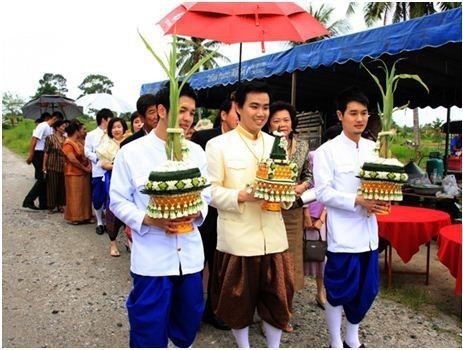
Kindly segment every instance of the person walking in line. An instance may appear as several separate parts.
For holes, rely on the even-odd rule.
[[[84,142],[86,134],[86,128],[83,123],[76,119],[74,119],[65,130],[68,136],[64,142],[62,150],[66,158],[64,173],[65,173],[66,199],[66,205],[64,213],[64,219],[69,223],[75,225],[86,223],[93,223],[92,215],[91,196],[90,175],[92,171],[92,167],[91,163],[85,155],[84,150]]]
[[[48,113],[41,114],[44,121],[37,125],[33,132],[30,144],[28,157],[25,162],[28,164],[33,164],[35,171],[35,176],[36,182],[24,199],[22,205],[25,208],[36,210],[43,209],[41,210],[47,209],[46,188],[46,183],[43,171],[43,164],[45,141],[47,137],[53,133],[52,125],[59,119],[65,119],[60,111],[56,111],[51,115]],[[34,202],[38,197],[39,201],[39,207],[36,206]]]
[[[141,120],[142,124],[143,124],[141,128],[123,141],[120,146],[122,147],[131,142],[150,133],[151,131],[156,128],[159,119],[157,112],[157,103],[156,96],[152,94],[146,94],[139,97],[136,104],[137,108],[138,115]]]
[[[208,266],[207,291],[207,296],[205,310],[203,317],[203,322],[208,323],[218,329],[225,330],[231,329],[221,320],[215,316],[211,306],[211,287],[217,276],[213,273],[214,259],[217,243],[217,209],[209,205],[208,214],[204,222],[199,228],[203,243],[206,262]],[[205,150],[207,142],[213,138],[232,130],[237,126],[239,120],[233,103],[230,99],[226,99],[221,105],[216,119],[222,121],[219,126],[212,129],[201,130],[194,133],[190,140],[200,145]]]
[[[385,202],[364,199],[357,191],[361,181],[357,176],[363,163],[374,155],[375,142],[361,137],[368,121],[368,99],[359,89],[351,88],[340,93],[336,99],[337,117],[341,121],[343,130],[340,135],[322,145],[316,150],[314,160],[314,177],[317,200],[326,206],[327,215],[328,244],[324,278],[327,300],[325,307],[326,318],[330,339],[330,347],[340,348],[345,347],[365,347],[359,340],[359,326],[372,304],[379,290],[378,244],[378,225],[374,214],[388,209],[389,205]],[[344,342],[341,334],[342,314],[343,309],[347,319]]]
[[[139,114],[138,111],[136,111],[132,113],[130,120],[130,126],[131,134],[133,134],[139,131],[143,127],[143,123],[142,119]]]
[[[309,160],[308,156],[309,150],[309,146],[308,142],[299,141],[295,131],[297,127],[296,109],[290,104],[283,101],[278,101],[271,104],[269,118],[263,130],[271,135],[278,130],[282,132],[287,142],[287,147],[286,151],[289,159],[298,165],[298,174],[295,189],[296,196],[299,197],[303,192],[309,188],[309,184],[312,179],[312,173],[309,167]],[[285,224],[289,248],[288,250],[292,256],[294,267],[294,287],[296,292],[304,288],[303,253],[303,206],[296,200],[288,210],[282,210],[283,219]],[[290,323],[284,331],[292,332],[293,328]]]
[[[63,213],[66,202],[64,170],[65,158],[62,148],[66,137],[64,136],[65,130],[69,123],[68,121],[58,120],[53,125],[54,133],[48,136],[45,142],[43,166],[43,174],[46,179],[47,197],[47,205],[50,213],[58,212]]]
[[[320,235],[322,240],[326,241],[326,210],[323,204],[317,201],[315,201],[308,204],[307,208],[304,209],[304,235],[306,240],[318,240]],[[325,265],[325,261],[319,262],[310,261],[308,262],[304,262],[304,276],[314,277],[316,281],[316,287],[315,302],[321,309],[325,310],[326,298],[326,294],[324,286],[323,277]],[[332,139],[337,136],[342,132],[342,125],[336,124],[327,129],[322,139],[322,143]],[[312,171],[313,169],[313,162],[315,151],[309,151],[309,163]],[[311,187],[314,187],[314,183],[312,180]]]
[[[90,131],[85,138],[85,156],[91,161],[92,171],[91,189],[92,197],[92,207],[96,220],[96,225],[95,232],[100,235],[105,232],[105,228],[103,218],[103,209],[106,199],[106,193],[104,179],[105,170],[100,166],[98,155],[96,154],[96,150],[106,132],[107,126],[111,118],[114,116],[111,110],[104,108],[97,112],[96,118],[97,126],[94,130]]]
[[[208,190],[201,192],[205,203],[198,213],[178,219],[153,219],[145,213],[150,196],[140,192],[147,180],[151,171],[167,161],[166,147],[170,99],[170,87],[165,87],[156,93],[158,121],[157,127],[148,134],[133,141],[121,148],[116,156],[112,172],[110,191],[110,210],[121,220],[132,228],[133,239],[130,270],[133,281],[133,287],[126,304],[130,326],[130,347],[144,347],[167,348],[169,339],[178,347],[191,347],[200,325],[204,307],[204,302],[201,272],[204,266],[204,253],[198,228],[207,214]],[[180,92],[178,117],[179,125],[185,132],[192,124],[196,105],[196,92],[186,83]],[[202,176],[207,176],[206,157],[201,147],[186,140],[189,150],[189,161],[200,169]],[[185,234],[175,234],[175,228],[181,223],[192,223],[195,231]]]
[[[104,183],[105,183],[107,203],[106,204],[106,214],[105,216],[106,230],[110,239],[110,256],[115,257],[119,257],[120,253],[118,249],[116,239],[119,231],[124,225],[111,211],[109,207],[110,199],[109,193],[114,159],[120,148],[120,144],[125,138],[126,133],[128,129],[126,122],[121,118],[113,118],[108,122],[107,133],[107,137],[104,138],[96,150],[100,164],[105,171],[106,169]]]
[[[218,209],[217,233],[217,250],[214,260],[213,272],[217,277],[212,286],[212,308],[216,316],[232,328],[232,332],[239,347],[249,347],[249,327],[252,323],[256,309],[262,321],[268,347],[279,347],[282,332],[288,325],[291,313],[294,288],[294,269],[288,249],[288,242],[281,212],[266,211],[262,209],[262,202],[247,191],[246,184],[252,183],[255,179],[258,163],[269,157],[275,138],[261,131],[269,116],[270,97],[268,88],[265,84],[251,82],[240,84],[235,95],[236,110],[241,120],[235,129],[212,139],[207,143],[206,148],[212,195],[211,205]],[[292,204],[282,203],[287,209]]]

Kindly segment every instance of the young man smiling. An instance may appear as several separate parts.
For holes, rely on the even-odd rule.
[[[378,292],[379,286],[378,247],[378,229],[375,216],[370,214],[388,210],[388,203],[367,199],[356,193],[361,180],[356,176],[365,160],[373,155],[375,143],[361,137],[369,119],[367,97],[357,89],[353,88],[344,91],[337,97],[337,115],[342,124],[342,134],[321,145],[315,153],[313,174],[315,179],[317,200],[325,205],[327,212],[328,249],[324,277],[327,299],[325,307],[327,324],[330,337],[330,347],[364,347],[359,340],[358,334],[359,324],[372,304]],[[342,312],[343,308],[347,319],[345,340],[344,344],[341,335]]]
[[[211,205],[218,209],[217,233],[217,248],[213,272],[217,278],[212,282],[212,307],[214,314],[230,326],[239,347],[249,347],[248,328],[252,323],[256,307],[262,320],[268,347],[279,347],[282,331],[287,326],[290,317],[293,294],[293,272],[292,262],[288,252],[288,243],[281,213],[262,210],[262,201],[254,198],[253,194],[247,193],[246,186],[254,181],[258,162],[268,158],[275,138],[261,131],[269,116],[270,95],[267,86],[260,83],[250,82],[241,84],[235,93],[236,109],[241,118],[238,126],[233,130],[212,139],[207,143],[206,148],[212,195]]]

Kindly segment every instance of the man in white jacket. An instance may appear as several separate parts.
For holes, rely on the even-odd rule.
[[[133,288],[126,303],[130,326],[130,347],[167,348],[169,338],[177,347],[191,347],[200,326],[204,307],[204,303],[201,272],[204,265],[204,256],[202,242],[198,227],[206,216],[209,197],[207,189],[202,192],[204,204],[200,212],[185,218],[181,218],[182,222],[193,223],[194,232],[182,234],[173,234],[181,219],[153,219],[145,213],[150,196],[140,192],[144,187],[152,170],[167,161],[166,147],[169,104],[169,88],[163,88],[156,94],[159,119],[158,126],[147,135],[131,142],[120,149],[115,158],[110,189],[110,209],[119,219],[131,227],[133,240],[130,269],[133,280]],[[196,102],[196,94],[186,83],[180,94],[179,105],[179,124],[185,131],[192,125]],[[189,161],[200,169],[202,176],[207,176],[206,155],[199,145],[187,141],[189,149]]]
[[[103,234],[105,230],[105,226],[103,220],[103,206],[106,200],[106,194],[105,185],[103,180],[106,171],[101,167],[96,150],[106,132],[107,126],[111,118],[114,116],[111,110],[105,108],[98,111],[96,116],[97,126],[95,129],[87,133],[85,140],[85,156],[92,162],[92,208],[97,221],[96,232],[98,234]]]
[[[327,208],[327,239],[328,243],[327,260],[324,273],[324,281],[327,294],[327,302],[325,306],[328,329],[330,336],[330,346],[335,348],[350,347],[365,347],[360,342],[358,336],[359,325],[376,297],[379,287],[378,246],[378,229],[375,214],[388,209],[388,203],[367,199],[356,193],[361,181],[357,176],[364,161],[373,155],[375,143],[361,137],[368,121],[368,98],[361,92],[354,88],[343,91],[337,98],[337,115],[342,124],[343,131],[340,135],[320,146],[316,151],[314,161],[314,175],[317,199]],[[343,344],[341,333],[342,311],[344,309],[347,319],[345,340]]]

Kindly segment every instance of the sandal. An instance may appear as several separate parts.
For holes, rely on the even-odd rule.
[[[325,308],[325,302],[322,302],[322,299],[321,301],[318,295],[316,295],[315,299],[318,306],[319,307],[324,310]]]
[[[120,253],[117,248],[118,247],[110,247],[110,255],[113,257],[120,257]]]

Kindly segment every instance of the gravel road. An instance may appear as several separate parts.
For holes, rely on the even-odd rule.
[[[28,165],[19,157],[4,147],[2,151],[3,178],[2,197],[3,220],[2,224],[3,262],[2,284],[3,288],[3,310],[2,347],[67,347],[104,347],[119,348],[128,347],[128,324],[124,301],[132,286],[129,271],[130,254],[121,249],[122,257],[113,259],[109,255],[109,240],[107,235],[100,236],[95,234],[94,225],[71,226],[66,223],[61,214],[49,214],[45,211],[32,212],[21,209],[22,200],[33,183],[33,167]],[[361,326],[362,341],[371,347],[432,347],[461,348],[461,315],[445,315],[438,311],[430,312],[415,311],[401,304],[384,298],[380,294]],[[281,347],[320,348],[329,346],[323,312],[315,304],[313,294],[316,286],[312,280],[306,278],[306,287],[295,298],[293,325],[295,331],[291,334],[284,334]],[[453,295],[454,280],[436,259],[432,258],[431,285],[443,291],[445,298],[442,302],[454,303],[461,308],[461,298]],[[217,330],[208,325],[203,325],[193,347],[236,347],[231,332]],[[251,346],[256,347],[265,347],[265,340],[256,324],[250,330]],[[431,255],[435,257],[435,245]]]

